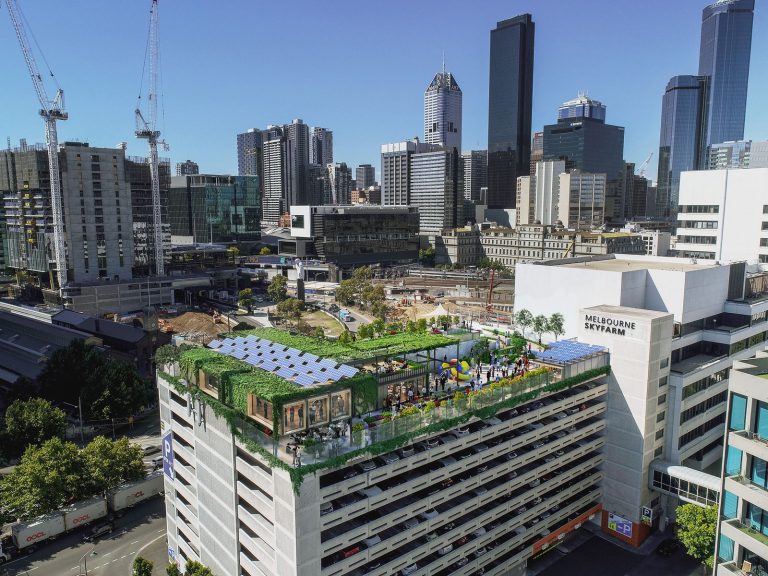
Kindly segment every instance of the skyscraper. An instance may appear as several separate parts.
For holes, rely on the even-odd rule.
[[[450,148],[455,148],[460,154],[461,150],[462,102],[462,93],[453,75],[443,68],[442,72],[436,74],[426,90],[424,96],[424,138],[426,143],[436,144]]]
[[[371,186],[375,186],[375,167],[368,164],[358,165],[356,169],[356,176],[355,180],[357,189],[366,189]]]
[[[688,170],[695,170],[703,167],[706,148],[706,111],[708,99],[709,78],[705,76],[674,76],[667,85],[662,104],[662,110],[657,187],[656,213],[658,217],[673,217],[677,209],[680,178],[680,172]]]
[[[261,187],[263,191],[262,198],[262,218],[265,223],[271,225],[277,225],[281,215],[287,208],[285,201],[284,171],[285,167],[285,140],[282,127],[278,126],[269,126],[263,135],[263,183]]]
[[[703,9],[702,20],[698,76],[708,76],[710,80],[706,121],[706,145],[743,139],[750,60],[754,5],[754,0],[719,0]]]
[[[483,150],[474,150],[462,153],[461,157],[462,169],[461,169],[463,184],[463,199],[479,202],[481,201],[481,188],[487,186],[487,167],[488,158],[487,151]]]
[[[408,141],[381,145],[381,178],[382,188],[381,193],[382,205],[407,205],[411,203],[411,162],[413,154],[439,150],[440,146],[420,142],[418,138]]]
[[[317,127],[313,127],[311,136],[310,163],[319,165],[324,167],[333,162],[333,132],[325,128]]]
[[[310,138],[309,127],[300,119],[294,119],[291,124],[287,124],[283,128],[285,139],[285,197],[286,201],[285,212],[293,205],[310,205],[309,190],[309,175],[308,168],[310,164],[309,159]]]
[[[530,175],[535,177],[536,167],[536,163],[543,160],[543,144],[544,132],[534,132],[532,142],[532,146],[530,160]]]
[[[491,31],[490,50],[488,144],[488,207],[493,208],[512,208],[515,203],[517,177],[528,174],[530,157],[535,25],[529,13],[496,23],[496,28]]]
[[[262,150],[263,134],[259,129],[251,128],[245,132],[237,135],[238,171],[238,175],[256,175],[261,177],[262,173]]]
[[[443,229],[457,227],[457,219],[458,197],[457,191],[458,153],[454,147],[427,152],[412,154],[410,166],[410,197],[409,204],[419,207],[420,234],[441,234]]]
[[[346,163],[331,163],[326,166],[327,177],[326,180],[326,189],[323,200],[323,204],[344,205],[349,205],[351,202],[351,184],[352,180],[351,176],[352,172]]]
[[[623,204],[624,162],[623,157],[624,127],[605,124],[605,105],[584,96],[580,96],[576,99],[563,104],[560,108],[559,113],[567,112],[556,124],[544,126],[543,160],[564,160],[566,170],[578,169],[583,172],[597,174],[606,174],[605,208],[605,218],[610,219],[621,219],[623,215]],[[590,114],[590,116],[578,116],[574,114]]]

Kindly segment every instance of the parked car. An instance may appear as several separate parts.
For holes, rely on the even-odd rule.
[[[157,453],[161,450],[159,445],[142,445],[141,448],[144,456],[147,456],[152,454]]]
[[[457,428],[452,432],[459,436],[465,436],[469,434],[470,432],[469,428],[466,426],[462,426]]]
[[[400,453],[402,457],[407,457],[412,456],[415,452],[415,450],[413,446],[406,446],[406,447],[401,448]]]
[[[380,543],[382,540],[380,536],[379,535],[375,535],[373,536],[363,540],[363,542],[367,548],[369,548],[375,545]]]
[[[359,469],[360,467],[361,471],[366,472],[376,469],[377,467],[376,463],[372,460],[368,460],[359,464]]]
[[[415,563],[403,568],[400,572],[401,576],[408,576],[414,572],[418,569],[418,565]]]
[[[384,454],[380,456],[380,458],[384,463],[385,464],[390,464],[399,461],[400,457],[395,453],[393,452],[392,452]]]
[[[434,518],[438,516],[438,512],[433,508],[421,513],[420,516],[422,519],[427,520]]]
[[[106,535],[110,534],[114,530],[114,525],[110,522],[105,522],[96,525],[89,530],[86,534],[83,539],[88,542],[92,542],[97,540]]]
[[[438,554],[442,556],[447,554],[451,552],[454,548],[453,544],[449,544],[444,547],[438,550]]]
[[[332,502],[325,502],[320,505],[320,515],[322,516],[330,513],[333,512],[334,508]]]

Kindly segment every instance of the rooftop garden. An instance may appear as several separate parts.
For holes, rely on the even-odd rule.
[[[394,334],[386,334],[379,337],[343,343],[338,341],[316,338],[309,336],[295,334],[272,328],[257,328],[220,335],[221,338],[252,335],[263,338],[306,352],[325,358],[330,358],[342,363],[357,363],[379,357],[400,355],[435,349],[456,344],[460,340],[450,336],[425,332],[402,332]]]

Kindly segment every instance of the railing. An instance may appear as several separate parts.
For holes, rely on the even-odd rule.
[[[744,523],[737,519],[733,519],[726,522],[726,523],[731,525],[738,529],[752,538],[758,541],[764,545],[768,546],[768,537],[758,530]]]
[[[388,384],[393,382],[397,382],[419,376],[428,374],[427,366],[423,367],[406,369],[397,371],[393,373],[387,373],[380,375],[373,374],[380,384]]]

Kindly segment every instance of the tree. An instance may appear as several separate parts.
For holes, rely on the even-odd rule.
[[[376,301],[371,307],[371,311],[376,318],[385,321],[390,311],[390,308],[385,301]]]
[[[277,308],[278,313],[285,318],[291,318],[297,325],[304,310],[304,302],[294,298],[288,298],[278,303]]]
[[[184,576],[213,576],[213,572],[208,568],[202,564],[196,561],[188,560],[186,564]]]
[[[136,413],[146,405],[147,400],[146,385],[133,365],[112,358],[94,347],[77,340],[68,346],[55,352],[38,379],[44,396],[52,400],[76,404],[82,399],[85,419],[106,419],[129,416]]]
[[[357,330],[357,334],[359,338],[364,339],[373,338],[373,333],[369,324],[361,324]]]
[[[412,320],[408,320],[406,323],[406,332],[410,333],[414,333],[418,331],[417,324]]]
[[[548,331],[548,321],[546,316],[542,315],[538,315],[533,318],[532,325],[533,331],[538,334],[538,339],[540,345],[541,341],[542,334]]]
[[[267,289],[267,293],[269,297],[273,302],[277,303],[281,302],[287,298],[287,277],[280,275],[276,275],[270,283]]]
[[[85,467],[83,455],[74,443],[65,442],[58,438],[53,438],[38,446],[30,446],[24,453],[18,466],[0,482],[0,501],[7,514],[15,518],[28,519],[52,512],[71,502],[83,499],[91,495],[83,482]]]
[[[312,333],[313,336],[318,339],[323,339],[325,338],[325,334],[323,328],[319,326],[315,327]]]
[[[713,568],[716,529],[718,518],[717,506],[711,506],[704,508],[698,505],[689,503],[677,506],[676,513],[677,535],[686,550],[687,554],[709,568]]]
[[[159,367],[161,367],[178,361],[182,352],[196,347],[195,346],[183,343],[177,346],[170,344],[166,344],[157,348],[155,355],[155,364]]]
[[[167,576],[183,576],[183,574],[176,563],[172,563],[174,564],[169,564],[166,568],[166,572]]]
[[[548,320],[548,331],[554,335],[556,340],[560,335],[564,334],[564,316],[560,313],[553,313]]]
[[[231,247],[227,248],[227,252],[230,258],[230,260],[233,264],[237,262],[240,254],[240,249],[236,246],[229,246]]]
[[[254,301],[252,289],[250,288],[246,288],[239,291],[238,296],[238,302],[239,306],[247,309],[248,314],[251,314]]]
[[[83,458],[91,494],[104,493],[116,487],[123,482],[141,479],[145,476],[142,449],[137,445],[129,442],[128,438],[124,438],[114,441],[99,435],[82,450]]]
[[[338,342],[343,344],[347,344],[351,342],[352,341],[352,337],[349,331],[345,330],[340,334],[338,338]]]
[[[427,320],[424,318],[419,318],[416,323],[417,327],[417,331],[421,332],[425,332],[427,329]]]
[[[5,419],[6,435],[5,440],[7,444],[4,450],[9,456],[19,456],[28,445],[39,445],[51,438],[64,438],[66,428],[65,413],[61,410],[52,406],[49,401],[39,398],[33,398],[27,401],[19,400],[12,403],[6,411]]]
[[[271,255],[272,253],[271,249],[267,246],[265,246],[261,248],[259,252],[259,255]]]
[[[138,556],[134,559],[133,566],[133,576],[152,576],[152,574],[154,563],[140,556]]]
[[[516,313],[515,318],[516,324],[523,329],[523,336],[525,336],[525,329],[532,326],[534,318],[531,312],[525,309],[521,309]]]
[[[335,292],[335,300],[345,306],[348,306],[354,304],[355,290],[355,286],[353,281],[349,279],[341,281]]]
[[[434,247],[430,246],[427,248],[419,250],[419,261],[423,266],[432,267],[435,265],[435,255],[436,255]]]

